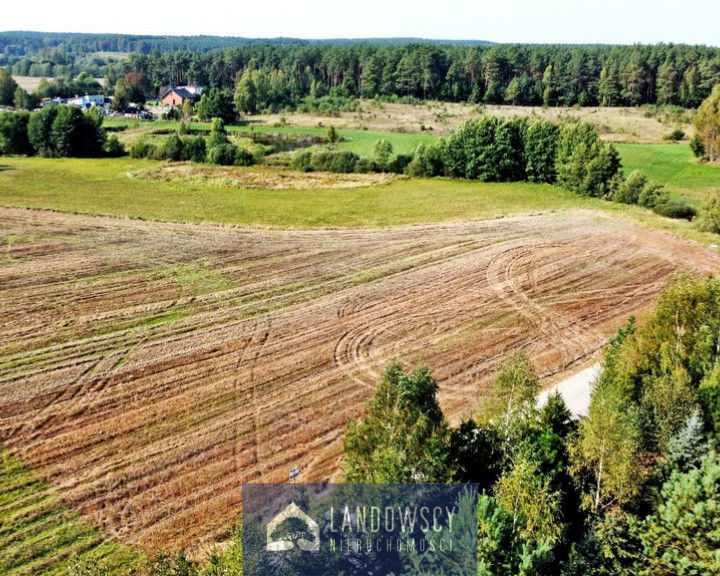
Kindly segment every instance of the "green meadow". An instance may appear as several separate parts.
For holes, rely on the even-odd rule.
[[[40,480],[6,452],[0,450],[0,576],[42,575],[46,576],[65,575],[73,568],[95,565],[107,568],[108,574],[119,575],[130,574],[143,560],[137,551],[108,539],[94,526],[64,506],[55,490]]]
[[[621,156],[625,175],[637,169],[642,170],[650,179],[655,180],[666,186],[669,192],[676,196],[682,196],[697,208],[714,194],[720,193],[720,165],[701,163],[694,157],[687,143],[676,144],[617,144],[616,146]]]

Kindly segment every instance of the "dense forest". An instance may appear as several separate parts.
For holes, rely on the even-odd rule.
[[[325,96],[411,98],[478,103],[561,106],[636,106],[650,103],[697,107],[720,81],[720,48],[682,45],[586,46],[546,45],[495,45],[484,43],[446,43],[395,40],[351,41],[252,40],[210,37],[154,37],[90,35],[53,35],[18,33],[0,33],[0,64],[17,76],[75,76],[82,72],[105,79],[110,90],[128,73],[143,76],[149,95],[156,95],[162,86],[192,84],[231,90],[243,76],[255,75],[255,83],[263,85],[270,95],[265,107],[279,109],[295,106],[302,98]]]

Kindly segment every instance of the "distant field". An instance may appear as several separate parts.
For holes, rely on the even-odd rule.
[[[604,139],[616,142],[661,143],[663,136],[680,126],[688,135],[692,134],[691,120],[692,112],[681,112],[679,116],[672,110],[641,108],[603,108],[525,107],[506,105],[474,105],[431,101],[415,104],[381,103],[373,101],[361,101],[359,111],[341,113],[340,117],[328,117],[315,114],[283,114],[256,116],[251,119],[271,125],[280,122],[283,117],[293,126],[306,127],[316,127],[318,122],[347,130],[367,130],[373,132],[387,132],[400,131],[408,133],[431,134],[437,136],[447,135],[468,119],[489,115],[508,118],[530,116],[556,121],[566,118],[575,118],[591,122],[596,126]]]
[[[339,185],[337,189],[278,190],[250,189],[243,186],[242,174],[267,175],[266,167],[232,168],[237,180],[218,178],[210,182],[203,179],[159,180],[155,171],[164,163],[126,159],[104,160],[21,158],[0,158],[0,205],[174,221],[207,222],[287,227],[350,226],[382,226],[498,217],[518,213],[551,210],[582,206],[600,206],[602,202],[584,199],[553,186],[525,184],[489,184],[447,179],[395,179],[388,183],[349,190]]]
[[[637,169],[641,170],[650,178],[664,184],[671,193],[685,197],[691,200],[695,205],[699,205],[713,195],[720,193],[720,165],[706,164],[699,163],[692,153],[686,141],[678,144],[659,144],[649,145],[617,144],[622,159],[625,175],[629,174],[633,170]]]
[[[22,76],[13,76],[13,78],[21,88],[31,93],[36,91],[42,79],[43,78],[38,77]],[[105,78],[94,78],[102,87],[104,84]],[[55,79],[49,76],[46,80],[51,81]]]
[[[76,562],[107,566],[109,574],[118,575],[129,574],[134,566],[140,561],[140,555],[128,547],[109,540],[94,526],[63,505],[60,491],[41,480],[5,451],[0,450],[0,576],[44,575],[51,576],[67,574],[69,567]]]
[[[2,208],[0,220],[0,442],[60,490],[65,502],[111,536],[144,549],[170,549],[223,538],[239,514],[242,481],[283,482],[291,466],[300,466],[303,482],[337,479],[345,422],[359,414],[389,359],[400,354],[411,366],[422,361],[435,368],[442,408],[454,421],[470,415],[487,390],[493,370],[512,351],[524,348],[545,378],[593,356],[630,314],[643,314],[671,272],[689,268],[705,273],[720,271],[720,255],[700,246],[596,212],[568,211],[482,221],[386,228],[286,230],[194,224],[173,224]],[[43,503],[29,500],[27,514],[41,516]]]

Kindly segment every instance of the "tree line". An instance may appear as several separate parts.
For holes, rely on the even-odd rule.
[[[640,327],[631,319],[610,342],[605,351],[602,374],[595,383],[588,415],[575,422],[558,393],[540,409],[535,402],[540,383],[529,359],[520,351],[508,359],[496,373],[490,398],[483,402],[476,416],[453,427],[447,424],[436,396],[439,386],[426,367],[407,373],[397,361],[390,364],[361,418],[347,424],[344,463],[347,482],[476,482],[481,490],[478,512],[479,575],[567,576],[594,575],[714,574],[720,572],[720,514],[720,455],[717,442],[720,436],[720,280],[680,275],[672,280],[659,298],[653,315]]]
[[[545,45],[438,44],[427,41],[412,43],[330,41],[326,42],[268,41],[247,42],[218,50],[202,51],[198,44],[186,43],[184,49],[163,51],[171,41],[145,49],[132,43],[122,46],[136,50],[119,63],[98,55],[92,57],[106,60],[88,64],[82,55],[72,52],[73,42],[26,52],[3,42],[0,34],[0,46],[4,51],[0,66],[8,66],[15,75],[55,76],[76,75],[83,71],[106,78],[105,85],[112,89],[126,73],[144,74],[152,97],[165,86],[191,84],[232,90],[245,76],[245,85],[262,93],[248,112],[296,107],[306,96],[376,97],[420,99],[496,104],[564,106],[637,106],[645,104],[665,104],[696,108],[720,80],[720,48],[680,45],[590,46]],[[270,86],[264,94],[260,86]],[[92,47],[104,46],[98,40]]]

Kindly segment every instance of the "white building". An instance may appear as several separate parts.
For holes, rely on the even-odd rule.
[[[102,107],[105,103],[105,99],[104,95],[100,94],[101,95],[84,95],[86,96],[72,98],[67,100],[67,103],[84,109],[88,109],[94,106]]]

